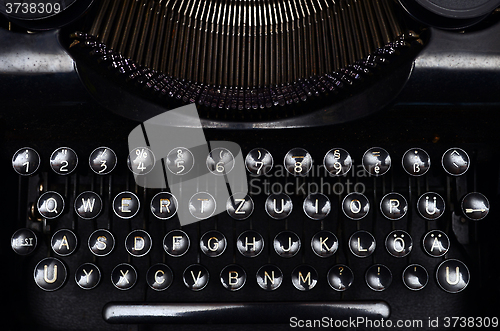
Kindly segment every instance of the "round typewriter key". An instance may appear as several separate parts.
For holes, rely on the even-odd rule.
[[[284,165],[286,170],[291,174],[297,176],[304,176],[308,174],[312,167],[313,163],[312,157],[307,150],[300,148],[294,148],[287,153],[284,159]]]
[[[54,233],[51,239],[51,246],[53,251],[57,254],[61,256],[67,256],[72,254],[76,250],[77,246],[77,238],[75,234],[71,230],[67,229],[61,229]]]
[[[135,284],[137,280],[137,273],[135,269],[131,264],[123,263],[116,266],[113,270],[111,274],[111,281],[115,287],[121,290],[128,290],[132,288]]]
[[[442,262],[438,267],[436,273],[436,278],[439,286],[445,291],[449,293],[456,293],[460,292],[466,288],[470,280],[470,276],[469,271],[466,265],[462,262],[458,260],[454,259],[450,259]]]
[[[67,271],[65,265],[61,261],[56,258],[49,257],[44,259],[37,264],[34,270],[34,279],[36,284],[42,289],[46,291],[54,291],[62,287],[65,282],[67,275]]]
[[[180,230],[173,230],[166,234],[163,240],[163,247],[166,253],[174,257],[179,257],[185,254],[188,250],[190,246],[190,240],[187,234]]]
[[[217,257],[221,255],[225,251],[227,244],[225,236],[221,233],[217,231],[213,230],[207,232],[201,237],[200,242],[200,248],[204,254],[210,257]]]
[[[248,153],[245,159],[245,165],[248,171],[253,174],[256,175],[268,174],[271,170],[273,166],[274,162],[273,158],[270,152],[265,149],[261,148],[255,148]]]
[[[364,194],[354,192],[349,194],[343,199],[342,206],[342,210],[345,215],[349,218],[353,220],[359,220],[365,217],[369,212],[370,208],[370,204],[368,199]]]
[[[386,238],[385,245],[387,250],[392,256],[397,257],[403,257],[408,255],[411,251],[413,246],[413,242],[411,236],[406,232],[402,230],[393,230]]]
[[[420,197],[417,202],[417,208],[419,212],[422,217],[428,220],[435,220],[442,216],[445,210],[445,202],[443,198],[438,194],[434,192],[427,192]]]
[[[102,229],[98,229],[91,234],[88,241],[88,245],[90,250],[94,255],[99,256],[105,256],[109,254],[113,249],[115,244],[115,240],[112,234],[108,230]]]
[[[226,205],[226,209],[228,213],[233,219],[238,220],[244,220],[248,218],[252,213],[254,209],[254,205],[253,201],[249,195],[242,193],[235,193],[228,199]]]
[[[237,242],[237,248],[240,253],[244,256],[249,257],[254,257],[259,255],[263,251],[264,245],[264,240],[262,236],[257,232],[252,230],[248,230],[239,235]]]
[[[350,155],[346,150],[339,148],[334,148],[329,151],[325,156],[323,162],[325,168],[331,175],[338,176],[342,176],[348,173],[352,166],[352,159]]]
[[[90,220],[96,218],[100,213],[102,209],[102,200],[98,194],[94,192],[90,191],[85,191],[78,195],[78,196],[75,200],[74,204],[74,208],[77,215],[83,219]]]
[[[125,240],[125,248],[129,254],[135,257],[141,257],[146,255],[150,250],[152,246],[152,240],[150,236],[146,231],[142,230],[134,230],[128,234]]]
[[[140,202],[137,196],[133,192],[125,191],[120,193],[114,198],[113,203],[113,210],[115,214],[119,217],[123,219],[129,219],[133,217],[138,213],[140,206]]]
[[[384,196],[381,201],[380,205],[380,209],[383,215],[388,219],[394,221],[399,220],[405,216],[408,209],[408,205],[406,199],[402,195],[398,193],[393,192]]]
[[[423,241],[423,247],[426,253],[433,257],[441,257],[447,253],[450,245],[449,237],[443,232],[439,230],[432,230],[425,235]]]
[[[329,231],[324,230],[315,234],[312,238],[311,242],[311,246],[313,251],[317,256],[325,258],[331,256],[335,254],[338,248],[338,242],[337,238],[333,233]]]
[[[186,287],[191,290],[196,291],[203,290],[201,289],[205,288],[209,281],[209,273],[207,269],[203,266],[198,264],[193,264],[185,269],[183,275],[183,281]]]
[[[316,286],[318,278],[317,272],[312,266],[306,265],[301,265],[293,270],[291,276],[294,287],[301,291],[308,291],[312,289]]]
[[[392,282],[392,274],[389,268],[381,264],[377,264],[370,267],[366,272],[365,276],[365,280],[369,288],[375,291],[383,291],[389,287]]]
[[[488,200],[483,194],[476,192],[471,192],[463,198],[461,206],[463,214],[468,218],[475,221],[481,220],[485,218],[489,213],[490,205]]]
[[[291,198],[287,194],[283,193],[277,194],[271,194],[266,200],[265,205],[265,209],[268,215],[274,219],[281,220],[287,217],[291,214],[293,208],[293,204]]]
[[[405,269],[403,273],[403,282],[407,288],[414,291],[423,289],[427,285],[428,281],[428,274],[426,270],[423,266],[416,264],[412,264]]]
[[[65,205],[63,197],[58,193],[53,191],[49,191],[42,194],[39,198],[37,204],[38,211],[42,217],[48,219],[52,219],[56,218],[60,216],[64,210]]]
[[[191,171],[193,167],[195,162],[194,157],[192,153],[189,149],[182,147],[178,147],[171,150],[168,154],[166,160],[166,165],[170,172],[176,175],[184,175]]]
[[[418,148],[413,148],[405,152],[402,159],[402,165],[404,169],[409,175],[414,176],[421,176],[428,172],[431,164],[430,158],[426,151],[422,149]]]
[[[273,244],[275,250],[278,255],[285,258],[290,258],[296,255],[300,249],[301,245],[300,238],[294,232],[288,231],[283,231],[276,235],[274,239]]]
[[[369,175],[378,176],[384,175],[390,169],[391,165],[391,158],[389,154],[385,149],[378,147],[373,147],[366,151],[362,158],[362,164],[365,170]]]
[[[79,287],[83,289],[88,290],[95,288],[99,284],[101,277],[101,273],[98,267],[91,263],[84,263],[78,267],[78,268],[75,272],[75,281]]]
[[[352,235],[349,240],[349,247],[352,253],[356,256],[361,258],[370,256],[374,251],[376,247],[376,243],[375,239],[372,234],[368,232],[363,230],[359,230]]]
[[[146,280],[151,289],[158,291],[162,291],[168,288],[172,284],[173,278],[173,274],[171,269],[167,265],[159,263],[150,267],[147,272]]]
[[[445,171],[449,174],[453,176],[459,176],[464,174],[468,169],[470,165],[470,159],[467,153],[463,150],[459,148],[451,148],[444,153],[442,157],[442,165]]]
[[[283,274],[281,270],[276,266],[271,264],[268,264],[263,266],[258,270],[256,275],[257,283],[261,288],[267,291],[271,291],[275,290],[282,284],[283,278]]]
[[[176,214],[178,206],[178,202],[174,195],[168,192],[161,192],[156,194],[151,201],[150,208],[153,215],[159,219],[164,220],[170,219]]]
[[[336,291],[344,291],[348,289],[352,284],[354,280],[354,275],[352,271],[348,266],[344,265],[334,265],[329,271],[327,277],[329,285]]]
[[[99,147],[92,152],[89,158],[89,163],[90,167],[96,174],[101,175],[105,175],[111,173],[115,167],[117,163],[117,157],[114,151],[107,147]]]
[[[28,255],[32,253],[36,249],[37,243],[37,238],[35,234],[32,230],[25,228],[16,231],[11,238],[11,246],[15,253],[22,255]]]
[[[206,164],[210,172],[213,174],[221,176],[229,173],[233,169],[235,160],[233,155],[228,149],[224,148],[214,148],[209,154],[206,161]]]
[[[130,170],[136,175],[145,175],[151,171],[154,168],[156,160],[153,152],[149,148],[145,147],[134,148],[128,155],[127,164]]]
[[[73,149],[66,147],[60,147],[53,152],[50,158],[50,166],[54,172],[60,175],[66,175],[72,173],[76,169],[78,162],[78,158],[76,153]]]
[[[220,280],[223,286],[227,289],[231,291],[236,291],[242,288],[246,281],[246,273],[244,269],[234,263],[223,268],[220,274]]]
[[[38,170],[40,163],[40,157],[38,153],[34,149],[27,147],[20,149],[16,151],[12,159],[12,165],[15,171],[20,175],[26,176],[30,176]]]
[[[193,195],[189,201],[189,210],[192,216],[196,218],[201,220],[206,219],[212,216],[216,209],[216,202],[213,196],[206,192],[198,192]]]
[[[321,220],[328,216],[331,210],[331,205],[330,201],[327,196],[321,193],[314,193],[305,198],[303,204],[303,208],[304,212],[310,219],[317,220]]]

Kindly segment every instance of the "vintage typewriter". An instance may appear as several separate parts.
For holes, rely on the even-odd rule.
[[[69,1],[0,1],[0,93],[2,140],[1,152],[3,217],[2,330],[178,330],[234,328],[238,330],[308,328],[332,328],[349,330],[498,328],[500,308],[500,268],[497,257],[499,192],[500,17],[497,12],[500,1],[408,0],[77,0]]]

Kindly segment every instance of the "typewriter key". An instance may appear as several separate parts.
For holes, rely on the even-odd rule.
[[[41,195],[38,200],[37,205],[38,211],[43,218],[50,219],[54,219],[58,217],[63,213],[65,205],[63,197],[59,193],[52,191],[48,191]]]
[[[236,291],[240,289],[245,285],[246,279],[246,274],[245,270],[241,267],[235,264],[231,264],[223,268],[220,274],[220,280],[223,286],[227,289],[231,291]]]
[[[438,194],[434,192],[427,192],[420,197],[417,202],[417,208],[419,212],[422,217],[428,220],[435,220],[442,216],[445,210],[445,202],[443,198]]]
[[[406,200],[402,195],[398,193],[393,192],[384,196],[381,201],[380,205],[380,209],[383,215],[388,219],[394,221],[399,220],[405,216],[407,212],[408,208],[408,204]]]
[[[470,278],[469,270],[466,265],[462,262],[454,259],[449,259],[451,260],[446,260],[439,265],[436,271],[436,277],[438,285],[445,291],[451,293],[456,293],[460,292],[466,288],[469,282]]]
[[[34,149],[27,147],[20,149],[14,153],[12,160],[12,165],[15,171],[20,175],[26,176],[30,176],[38,170],[40,163],[40,157],[38,153]]]
[[[433,257],[440,257],[444,255],[449,251],[450,241],[447,235],[443,232],[439,230],[432,230],[425,235],[423,241],[423,245],[424,251],[428,254]]]
[[[198,264],[194,264],[187,267],[184,271],[183,276],[183,280],[186,287],[191,290],[195,291],[199,291],[206,287],[209,281],[209,273],[207,269],[203,266]]]
[[[112,172],[115,167],[117,163],[117,157],[114,151],[107,147],[99,147],[94,150],[91,154],[89,158],[89,166],[96,174],[101,175],[106,175]]]
[[[318,279],[318,275],[316,270],[312,266],[306,265],[301,265],[294,269],[291,276],[294,287],[301,291],[308,291],[312,289],[316,286]]]
[[[409,174],[413,176],[421,176],[428,172],[431,163],[430,158],[426,151],[422,149],[418,148],[413,148],[405,152],[402,159],[402,164],[405,171]]]
[[[349,240],[349,247],[351,251],[355,256],[363,258],[371,255],[374,251],[376,247],[376,243],[375,239],[372,234],[368,232],[363,230],[359,230],[352,235]]]
[[[28,255],[32,253],[36,249],[37,243],[37,238],[35,234],[32,230],[25,228],[16,231],[13,235],[11,239],[11,246],[15,253],[22,255]]]
[[[101,273],[98,267],[91,263],[84,263],[78,267],[78,268],[75,272],[75,281],[79,287],[83,289],[88,290],[95,288],[99,284],[101,277]]]
[[[490,206],[488,199],[482,194],[477,192],[471,192],[464,197],[461,205],[462,211],[465,216],[471,220],[477,221],[483,219],[487,216],[489,212]]]
[[[277,289],[282,283],[283,279],[283,274],[281,270],[277,266],[270,264],[262,266],[258,271],[256,275],[257,283],[261,288],[267,291],[273,291]]]
[[[423,289],[427,285],[429,277],[427,271],[423,266],[416,264],[412,264],[405,269],[403,273],[403,282],[409,289],[414,291]]]
[[[54,172],[60,175],[67,175],[72,173],[76,168],[78,164],[78,158],[76,153],[73,149],[66,147],[60,147],[53,152],[50,158],[50,166]]]
[[[65,266],[61,261],[56,258],[49,257],[44,259],[37,264],[34,271],[34,279],[36,284],[42,289],[46,291],[54,291],[62,287],[66,280],[67,274],[67,270]]]
[[[344,265],[336,265],[329,270],[327,277],[329,285],[336,291],[344,291],[348,289],[352,284],[354,280],[354,274],[348,266]]]
[[[375,291],[383,291],[389,287],[392,282],[392,274],[389,268],[388,269],[385,265],[377,264],[370,267],[366,272],[365,276],[365,280],[369,288]]]
[[[75,211],[79,217],[86,220],[90,220],[96,218],[100,213],[102,209],[102,200],[98,194],[94,192],[90,191],[86,191],[79,194],[74,203],[74,207]]]
[[[146,280],[151,289],[158,291],[162,291],[168,288],[172,284],[173,278],[173,274],[171,269],[167,265],[159,263],[150,267],[148,271],[147,270]]]
[[[378,147],[373,147],[366,151],[362,158],[362,164],[365,170],[369,175],[378,176],[384,175],[390,169],[391,165],[391,158],[389,154],[385,149]]]
[[[51,246],[53,251],[57,254],[61,256],[67,256],[72,254],[76,250],[77,246],[77,238],[74,232],[68,229],[61,229],[53,234],[51,241]]]
[[[137,273],[135,269],[131,264],[123,263],[116,266],[113,270],[111,276],[111,280],[113,285],[117,288],[121,290],[128,290],[132,288],[135,284],[137,280]]]
[[[293,208],[293,204],[291,198],[287,194],[283,193],[277,194],[271,194],[266,200],[265,205],[265,209],[268,215],[274,219],[281,220],[287,217],[291,214]]]
[[[271,153],[265,149],[261,148],[255,148],[246,155],[245,161],[245,165],[248,171],[253,174],[256,175],[268,174],[273,167],[274,161]]]

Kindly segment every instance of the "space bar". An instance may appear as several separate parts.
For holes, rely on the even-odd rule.
[[[303,302],[299,303],[289,302],[213,303],[145,303],[111,302],[105,305],[103,309],[103,318],[108,323],[131,324],[156,323],[181,324],[204,324],[208,323],[221,324],[288,324],[294,319],[321,319],[325,318],[337,320],[364,318],[373,319],[387,319],[390,315],[390,307],[385,301],[342,301],[338,302]]]

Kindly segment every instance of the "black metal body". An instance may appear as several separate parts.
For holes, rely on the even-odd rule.
[[[498,106],[500,102],[500,22],[489,22],[474,30],[462,33],[431,30],[429,43],[413,63],[405,64],[394,76],[382,78],[380,84],[353,99],[295,118],[251,123],[203,119],[207,140],[227,140],[239,143],[244,154],[256,147],[268,148],[278,164],[292,147],[307,148],[318,165],[329,148],[342,147],[349,151],[358,166],[364,151],[373,146],[382,146],[393,155],[393,168],[388,175],[378,178],[342,178],[339,182],[345,183],[349,179],[364,183],[375,208],[368,218],[358,222],[350,222],[344,218],[337,204],[329,228],[337,232],[343,246],[333,261],[349,264],[357,276],[356,285],[342,294],[332,291],[324,281],[311,292],[299,292],[288,282],[279,291],[267,294],[254,284],[232,294],[218,284],[217,271],[232,260],[202,258],[201,262],[213,270],[213,280],[205,290],[195,293],[183,288],[180,274],[184,267],[196,260],[196,251],[184,259],[169,260],[177,278],[171,288],[161,293],[151,292],[143,280],[149,263],[162,260],[161,246],[147,259],[130,258],[122,246],[122,241],[131,228],[140,227],[144,221],[157,242],[165,230],[176,226],[155,220],[145,214],[140,219],[121,223],[106,208],[96,225],[112,223],[119,245],[114,255],[99,260],[104,276],[98,288],[85,292],[74,284],[72,271],[83,261],[94,259],[86,247],[85,239],[96,224],[83,222],[72,215],[72,200],[78,185],[96,189],[109,199],[121,190],[135,188],[125,164],[127,152],[127,135],[138,123],[131,119],[144,119],[154,106],[141,102],[139,111],[136,98],[127,99],[118,107],[100,99],[111,112],[90,97],[80,79],[75,64],[58,41],[58,31],[29,35],[0,30],[0,124],[1,132],[0,167],[4,176],[0,198],[3,202],[1,244],[3,270],[0,276],[4,301],[2,316],[5,330],[123,330],[131,326],[106,323],[102,317],[103,309],[108,302],[213,303],[214,314],[228,313],[217,309],[222,303],[269,302],[318,302],[385,301],[391,308],[391,320],[418,319],[423,321],[423,329],[430,329],[429,320],[455,316],[499,316],[499,268],[496,245],[500,225],[496,220],[500,214]],[[33,266],[50,253],[47,236],[40,235],[39,247],[33,256],[23,257],[15,255],[9,246],[9,238],[15,230],[26,226],[28,203],[35,201],[39,183],[51,189],[67,193],[71,197],[64,218],[52,224],[53,229],[70,226],[78,230],[80,245],[76,254],[64,260],[70,271],[68,281],[62,289],[50,293],[40,290],[33,281]],[[471,273],[471,282],[464,292],[452,295],[441,290],[435,282],[435,271],[442,258],[431,258],[422,251],[421,237],[431,227],[450,232],[453,249],[446,258],[458,258],[467,264]],[[92,175],[87,165],[87,157],[93,149],[105,145],[115,149],[121,162],[112,178],[102,179]],[[397,191],[407,196],[412,214],[403,223],[393,224],[382,217],[378,209],[378,200],[389,191]],[[444,218],[434,223],[424,221],[418,217],[415,207],[417,197],[430,189],[442,194],[450,207]],[[488,197],[492,206],[490,215],[483,221],[463,223],[459,210],[460,199],[470,191],[480,191]],[[66,178],[56,176],[48,167],[48,158],[54,149],[66,145],[77,151],[81,161],[76,175]],[[403,153],[413,146],[425,149],[431,157],[432,165],[429,177],[409,178],[399,164]],[[410,228],[414,241],[414,250],[409,258],[399,259],[389,256],[383,246],[383,239],[394,227]],[[24,146],[33,147],[41,154],[42,165],[38,173],[30,178],[19,178],[9,166],[13,153]],[[345,241],[356,228],[373,231],[380,246],[372,258],[357,259],[346,250]],[[441,155],[451,147],[459,147],[470,153],[472,165],[466,176],[458,178],[447,177],[440,164]],[[137,267],[142,282],[129,291],[119,291],[109,283],[110,272],[117,263],[130,261]],[[363,281],[364,270],[373,263],[386,263],[394,272],[394,281],[389,289],[381,293],[370,290]],[[410,291],[401,283],[400,272],[411,262],[424,264],[429,272],[429,284],[421,291]],[[226,214],[217,219],[186,227],[194,237],[215,225],[233,241],[236,234],[244,230],[248,225],[232,222]],[[316,223],[308,229],[300,209],[303,196],[299,194],[293,198],[298,208],[288,221],[287,225],[308,235],[320,226]],[[296,264],[314,260],[322,276],[334,262],[325,263],[308,252],[285,264],[284,271],[287,276]],[[256,195],[255,226],[265,228],[264,195]],[[188,323],[184,325],[139,325],[135,329],[199,329]],[[252,271],[265,261],[240,258],[235,261]],[[272,313],[280,314],[275,321],[286,321],[287,310],[282,307],[267,314],[265,322],[272,322]],[[270,222],[271,233],[282,228],[283,224]],[[252,325],[229,326],[242,330],[254,330]],[[289,325],[271,325],[269,329],[288,329]],[[262,308],[249,307],[249,312],[260,313]],[[304,182],[319,182],[320,178],[307,178]],[[213,319],[217,323],[224,320],[224,314]],[[282,263],[277,256],[270,254],[270,259]],[[148,198],[152,192],[138,191]],[[219,329],[218,324],[202,328]],[[335,310],[323,310],[327,315]],[[124,116],[116,115],[122,109]]]

